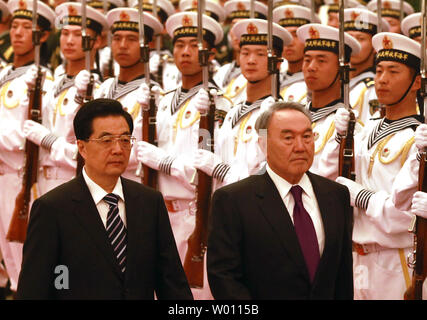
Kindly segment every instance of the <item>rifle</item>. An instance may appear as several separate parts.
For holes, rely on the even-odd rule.
[[[140,51],[141,61],[143,64],[145,81],[150,91],[150,99],[148,107],[142,107],[142,140],[154,145],[155,145],[156,131],[155,121],[156,117],[156,107],[154,94],[151,89],[149,63],[149,47],[145,40],[144,27],[144,23],[143,0],[138,0],[139,20],[139,33]],[[142,164],[142,171],[141,182],[144,184],[155,188],[157,179],[157,171],[146,165]],[[141,166],[137,169],[137,174],[139,174]],[[154,11],[157,8],[153,8]]]
[[[195,227],[192,233],[188,239],[188,247],[183,265],[190,287],[195,288],[202,288],[204,280],[204,258],[207,248],[208,226],[209,212],[212,189],[212,177],[197,169],[196,206]],[[212,95],[210,93],[210,104],[208,112],[200,115],[199,132],[199,147],[209,151],[214,152],[214,143],[213,138],[215,106]],[[198,24],[198,37],[199,60],[203,73],[203,88],[209,92],[208,88],[209,68],[209,50],[203,47],[203,37],[202,33],[203,27],[203,14],[205,6],[205,0],[198,1],[198,10],[197,14]],[[209,132],[208,138],[205,136]]]
[[[273,13],[272,15],[274,5],[272,0],[268,0],[268,17],[267,21],[268,25],[267,44],[268,66],[268,72],[272,75],[271,84],[271,88],[272,96],[276,102],[280,94],[279,92],[280,88],[279,78],[279,71],[277,67],[277,63],[282,60],[276,56],[273,49]]]
[[[354,130],[356,122],[355,116],[351,109],[349,101],[349,80],[350,68],[349,63],[346,63],[345,56],[344,19],[344,0],[340,0],[339,9],[339,60],[340,68],[341,92],[344,102],[344,106],[350,113],[350,118],[347,131],[346,136],[342,138],[340,145],[339,160],[339,175],[355,181],[354,160]]]
[[[15,206],[6,237],[10,241],[23,243],[26,238],[29,210],[29,206],[31,199],[31,189],[37,181],[38,168],[39,146],[26,139],[25,146],[25,161],[22,182],[22,187],[15,200]],[[42,88],[43,74],[40,67],[40,45],[41,31],[37,29],[37,1],[33,1],[32,34],[32,39],[35,50],[35,64],[38,69],[36,80],[34,88],[29,88],[29,98],[28,119],[41,123],[42,99]]]
[[[87,19],[86,10],[86,0],[82,0],[82,6],[81,4],[82,12],[82,20],[81,24],[82,32],[82,48],[85,53],[85,67],[88,72],[92,71],[91,70],[91,64],[90,51],[92,47],[91,41],[92,41],[91,37],[88,35],[87,30],[86,17]],[[94,76],[91,73],[89,83],[86,90],[85,97],[83,97],[82,105],[83,104],[93,99]],[[76,176],[80,174],[83,168],[84,164],[84,160],[80,154],[81,153],[77,153],[77,159]]]
[[[421,300],[423,283],[427,275],[427,246],[425,242],[427,238],[427,219],[420,217],[415,217],[413,224],[409,230],[409,231],[414,233],[414,245],[413,260],[407,263],[408,265],[414,268],[413,271],[412,283],[404,295],[404,300]],[[426,67],[425,63],[426,55],[426,31],[427,21],[426,4],[423,0],[421,5],[422,19],[421,29],[422,31],[421,50],[421,86],[420,91],[423,103],[424,115],[424,121],[426,124],[427,114],[425,103],[426,93]],[[421,158],[420,160],[418,186],[419,191],[427,192],[427,176],[426,172],[427,156],[427,149],[420,153]]]
[[[103,78],[104,80],[109,78],[114,77],[114,64],[112,52],[111,47],[111,32],[107,32],[107,45],[110,49],[110,54],[106,68],[102,71]],[[104,15],[107,15],[108,11],[108,5],[109,5],[107,0],[103,0],[103,11]]]

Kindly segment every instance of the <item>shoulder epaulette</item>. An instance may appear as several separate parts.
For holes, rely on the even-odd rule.
[[[368,88],[372,87],[375,83],[374,79],[370,77],[366,78],[364,78],[363,81],[364,82],[366,87]]]

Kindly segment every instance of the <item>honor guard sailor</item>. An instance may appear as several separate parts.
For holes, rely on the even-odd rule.
[[[183,263],[187,248],[187,240],[195,226],[194,208],[195,210],[196,189],[193,183],[196,170],[193,165],[193,156],[199,145],[199,124],[200,114],[209,108],[210,100],[206,91],[202,87],[202,68],[199,63],[198,56],[197,23],[197,12],[180,12],[169,17],[166,23],[166,28],[173,41],[174,48],[173,53],[175,62],[182,75],[182,85],[166,94],[159,103],[156,120],[157,132],[157,146],[143,141],[138,142],[138,159],[144,164],[158,171],[158,186],[164,197],[181,260]],[[210,50],[221,41],[223,34],[220,24],[212,18],[203,15],[203,42]],[[225,114],[231,107],[230,101],[221,96],[212,96],[215,107],[215,136]],[[205,271],[205,278],[203,289],[192,289],[195,299],[212,299]],[[209,82],[209,91],[219,90],[214,84]]]
[[[7,241],[6,236],[15,206],[15,200],[22,186],[22,174],[25,161],[25,154],[24,150],[25,140],[23,124],[28,115],[29,101],[28,94],[28,87],[33,88],[38,74],[38,69],[34,63],[35,55],[35,47],[32,40],[32,28],[33,6],[32,0],[13,0],[8,3],[8,8],[12,15],[10,34],[11,43],[14,50],[14,58],[13,63],[9,65],[0,72],[0,184],[4,186],[0,196],[0,205],[1,209],[0,220],[1,225],[0,232],[0,247],[10,281],[12,291],[16,291],[18,276],[21,268],[22,252],[22,244]],[[38,11],[37,27],[41,32],[40,44],[45,42],[49,35],[50,30],[54,27],[55,12],[41,1],[37,1]],[[41,72],[44,73],[43,92],[50,92],[52,88],[52,76],[47,68],[41,67]],[[47,109],[47,101],[42,96],[41,114]],[[32,195],[33,199],[37,197],[37,190],[33,189]]]
[[[390,32],[398,33],[402,33],[401,28],[401,23],[400,19],[401,15],[400,9],[401,1],[399,0],[381,0],[381,8],[382,6],[381,14],[384,19],[389,23],[390,27]],[[403,15],[404,17],[415,12],[411,4],[403,0]],[[371,0],[367,5],[367,9],[377,13],[377,6],[378,8],[377,0]]]
[[[265,163],[265,156],[258,143],[258,135],[255,129],[255,124],[258,116],[274,102],[271,86],[271,75],[268,70],[267,41],[268,24],[266,20],[256,19],[245,19],[236,23],[232,29],[233,33],[240,42],[240,58],[242,73],[247,81],[246,100],[235,105],[232,110],[228,112],[216,140],[217,150],[216,154],[205,150],[197,150],[194,163],[196,167],[216,179],[216,188],[242,179],[259,172]],[[273,22],[273,47],[276,55],[280,55],[284,47],[292,42],[292,35],[284,28]]]
[[[315,155],[313,163],[310,170],[320,175],[325,175],[325,173],[320,171],[318,167],[321,155],[327,142],[334,137],[335,126],[334,123],[334,115],[337,109],[343,107],[343,98],[341,95],[341,87],[338,55],[339,51],[339,30],[333,27],[316,24],[306,24],[298,28],[297,33],[300,40],[305,43],[304,52],[304,59],[302,68],[304,75],[304,79],[308,89],[311,93],[311,100],[307,105],[312,115],[313,123],[312,122],[315,145]],[[351,56],[358,54],[360,50],[360,44],[350,34],[345,34],[345,58],[348,62]]]
[[[360,8],[344,9],[344,31],[351,35],[358,41],[361,46],[361,50],[357,55],[353,55],[350,59],[351,68],[350,75],[350,104],[353,109],[357,111],[357,120],[363,125],[372,118],[376,118],[380,117],[380,110],[371,106],[377,100],[375,92],[374,81],[375,71],[374,67],[375,51],[372,45],[372,37],[377,33],[378,27],[378,19],[377,15],[366,9]],[[382,18],[381,30],[386,33],[390,28],[388,22]]]
[[[298,5],[283,5],[274,9],[273,14],[273,21],[280,25],[290,32],[293,38],[291,43],[283,48],[283,58],[286,59],[288,65],[286,73],[281,75],[282,78],[280,82],[281,86],[280,93],[284,101],[293,101],[300,102],[307,97],[307,89],[302,71],[302,66],[304,55],[304,43],[299,40],[296,34],[296,30],[301,26],[312,22],[315,23],[321,23],[317,15],[315,21],[311,21],[311,9]]]
[[[55,9],[60,22],[60,50],[67,62],[65,66],[65,74],[55,77],[53,89],[45,95],[50,104],[43,115],[42,125],[31,120],[25,120],[24,125],[26,137],[36,144],[42,147],[40,151],[40,168],[38,177],[39,195],[44,194],[57,186],[70,180],[75,176],[77,163],[76,159],[77,147],[74,135],[73,124],[74,117],[81,104],[80,99],[85,96],[90,74],[85,69],[85,54],[82,48],[82,38],[81,34],[82,16],[81,3],[65,2]],[[106,20],[103,15],[91,7],[86,7],[87,19],[87,33],[91,36],[93,43],[90,53],[92,66],[94,66],[96,50],[100,47],[102,30],[106,29]],[[100,84],[100,75],[94,70],[96,86]]]
[[[143,65],[140,55],[139,28],[139,15],[138,10],[129,8],[117,8],[110,11],[107,16],[108,25],[112,33],[112,45],[111,47],[114,59],[120,65],[120,71],[117,77],[107,79],[101,86],[96,94],[96,98],[107,98],[120,101],[124,107],[132,116],[134,123],[134,135],[138,141],[142,140],[142,119],[141,104],[149,105],[150,93],[146,82]],[[152,41],[154,35],[159,34],[162,30],[162,24],[153,16],[147,12],[143,12],[144,30],[145,39],[148,43]],[[135,145],[130,156],[129,163],[126,170],[123,174],[124,177],[140,182],[141,178],[136,174],[139,163],[136,157],[136,147]],[[151,80],[151,86],[159,87],[157,83]]]
[[[232,29],[235,24],[241,20],[244,19],[250,18],[250,11],[251,1],[247,0],[240,1],[238,0],[230,0],[225,3],[224,7],[227,16],[227,20],[230,20],[230,30],[228,34],[228,37],[230,44],[233,48],[234,61],[224,65],[218,70],[214,76],[214,80],[222,90],[225,96],[232,100],[234,104],[246,100],[246,88],[247,82],[245,78],[241,73],[240,67],[239,54],[240,46],[239,39],[233,34]],[[254,18],[259,19],[266,19],[268,9],[266,5],[258,1],[254,1]]]
[[[384,118],[369,122],[360,133],[354,136],[355,181],[339,176],[336,181],[348,186],[351,197],[351,204],[354,208],[353,255],[355,286],[355,299],[401,299],[410,283],[411,276],[406,263],[406,258],[412,247],[412,235],[407,231],[412,219],[412,213],[397,209],[392,200],[392,192],[402,182],[396,178],[409,157],[417,153],[417,148],[414,144],[414,131],[420,123],[420,118],[417,114],[416,97],[417,91],[420,87],[420,44],[400,34],[384,32],[376,35],[372,38],[373,47],[377,51],[376,62],[375,89],[379,103],[385,106],[386,113]],[[336,139],[332,139],[325,148],[321,163],[338,171],[338,152],[340,139],[347,129],[349,116],[347,110],[341,109],[337,112],[335,122],[337,134]]]

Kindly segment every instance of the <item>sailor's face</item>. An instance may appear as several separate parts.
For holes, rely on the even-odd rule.
[[[242,73],[249,82],[254,81],[258,81],[263,79],[269,76],[268,69],[268,64],[267,45],[250,45],[243,45],[240,50],[240,64]]]
[[[125,30],[115,31],[112,38],[111,47],[114,59],[121,67],[134,66],[140,59],[140,52],[139,35],[137,32]]]
[[[27,19],[16,18],[11,22],[10,33],[11,44],[14,50],[14,55],[22,55],[26,54],[33,49],[32,36],[32,21]]]
[[[176,40],[174,44],[173,51],[174,58],[176,65],[180,72],[184,75],[193,75],[198,73],[202,71],[198,58],[198,43],[197,38],[193,37],[181,37]]]
[[[321,50],[309,50],[305,52],[304,57],[302,69],[304,75],[304,79],[309,90],[315,91],[324,90],[328,88],[333,84],[334,80],[337,81],[337,75],[339,66],[338,62],[338,58],[336,54],[332,52]]]

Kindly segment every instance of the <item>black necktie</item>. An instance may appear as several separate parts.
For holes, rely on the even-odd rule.
[[[303,189],[298,185],[294,185],[290,191],[294,198],[295,202],[294,211],[293,209],[294,226],[305,260],[309,273],[311,282],[313,282],[316,270],[320,259],[320,255],[317,237],[314,226],[309,214],[304,207],[302,201],[302,195]]]
[[[119,210],[118,205],[119,197],[113,193],[109,193],[102,199],[107,202],[109,206],[109,210],[107,216],[106,230],[109,239],[111,243],[120,268],[123,273],[126,268],[126,258],[127,236],[127,231],[125,226],[122,220],[119,215]]]

